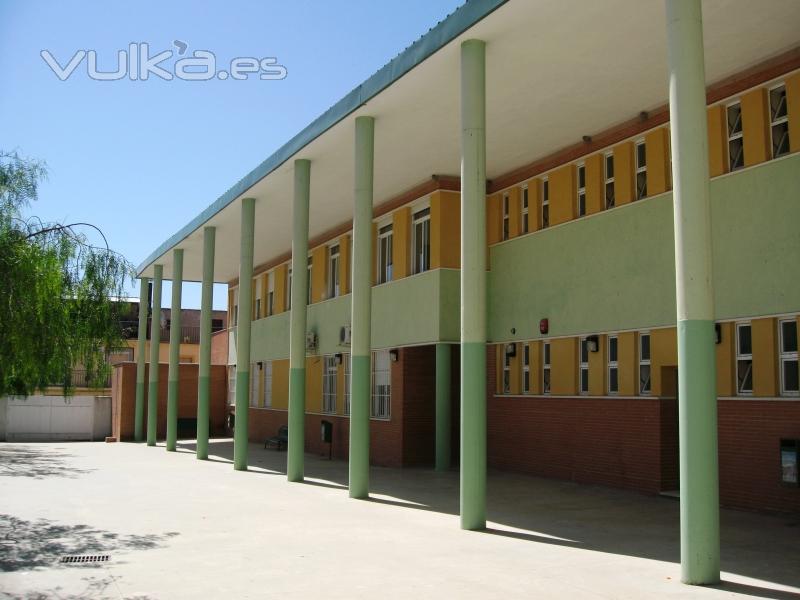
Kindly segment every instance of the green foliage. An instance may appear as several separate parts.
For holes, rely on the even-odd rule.
[[[37,197],[39,182],[48,175],[44,163],[0,151],[0,395],[26,395],[49,386],[60,385],[66,394],[72,390],[72,370],[85,368],[88,384],[100,387],[111,373],[106,354],[123,346],[120,318],[127,305],[116,300],[124,295],[126,281],[133,276],[132,265],[107,247],[92,246],[84,235],[75,231],[79,226],[95,227],[85,223],[64,224],[46,223],[34,217],[25,217],[23,213]]]

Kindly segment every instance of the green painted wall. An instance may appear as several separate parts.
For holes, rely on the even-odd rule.
[[[492,248],[489,281],[489,340],[498,341],[539,338],[539,318],[549,318],[551,336],[676,324],[672,196],[666,194],[503,243]],[[800,154],[711,181],[715,318],[724,319],[753,315],[800,311]]]

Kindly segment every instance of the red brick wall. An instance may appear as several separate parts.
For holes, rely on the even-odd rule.
[[[228,329],[213,333],[211,339],[211,365],[228,365],[228,348],[229,334]]]
[[[112,382],[112,434],[122,441],[132,440],[134,435],[136,380],[136,364],[131,362],[115,364]],[[211,417],[210,430],[212,435],[220,435],[224,433],[224,426],[226,391],[226,367],[212,365],[210,373]],[[179,366],[179,385],[178,418],[195,418],[197,405],[198,365],[185,363]],[[168,371],[168,364],[159,364],[159,384],[157,418],[157,437],[162,440],[166,435],[166,414]],[[145,378],[145,431],[147,420],[147,402],[149,386],[149,365],[146,365]]]

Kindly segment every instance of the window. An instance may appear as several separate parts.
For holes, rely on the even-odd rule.
[[[322,411],[325,413],[336,413],[337,382],[337,377],[338,369],[337,360],[335,355],[325,355],[323,358],[324,362],[323,367],[323,400]]]
[[[797,319],[788,319],[779,321],[779,345],[781,384],[781,395],[792,396],[800,395],[800,384],[798,376],[798,352]]]
[[[289,266],[287,272],[286,300],[286,309],[289,310],[291,309],[292,292],[292,268],[293,267]]]
[[[419,211],[413,215],[413,271],[415,274],[424,272],[430,269],[430,208],[426,208]]]
[[[742,135],[743,135],[741,110],[741,105],[739,101],[728,105],[726,110],[728,146],[729,170],[733,171],[744,166],[744,151]]]
[[[790,148],[789,141],[787,102],[785,84],[772,88],[769,92],[770,118],[770,128],[772,144],[772,157],[777,158],[788,153]]]
[[[511,364],[511,357],[508,352],[505,345],[502,347],[503,355],[503,383],[502,388],[503,394],[510,394],[511,390],[510,386]]]
[[[310,255],[307,260],[307,304],[312,304],[312,258]]]
[[[550,394],[550,369],[551,365],[550,354],[550,342],[543,342],[542,353],[543,353],[542,368],[542,390],[543,394]]]
[[[259,383],[260,369],[257,363],[250,364],[250,384],[249,407],[258,407],[259,389]]]
[[[275,276],[275,272],[273,271],[267,274],[267,303],[265,316],[270,316],[274,314],[274,298]]]
[[[506,191],[502,196],[503,223],[502,240],[508,240],[510,235],[509,231],[510,227],[510,216],[509,212],[510,206],[509,195]]]
[[[586,182],[585,165],[580,163],[577,167],[577,213],[579,217],[586,215]]]
[[[254,319],[257,320],[261,318],[262,314],[262,303],[261,292],[260,277],[256,277],[252,283],[253,289],[255,293]]]
[[[380,228],[378,232],[377,257],[377,283],[380,284],[391,281],[393,277],[393,227],[391,223]]]
[[[211,329],[212,333],[224,329],[224,320],[222,319],[212,319],[211,325]]]
[[[273,364],[271,360],[264,362],[264,384],[263,407],[272,407],[272,368]]]
[[[580,346],[579,350],[580,354],[579,371],[579,392],[582,394],[588,394],[589,388],[589,355],[587,338],[584,337],[580,339]]]
[[[740,323],[736,325],[736,359],[737,391],[739,395],[752,395],[752,350],[751,327],[749,323]]]
[[[614,160],[613,153],[607,153],[604,157],[604,171],[605,191],[605,208],[608,209],[615,207]]]
[[[650,334],[646,332],[639,333],[639,391],[640,395],[649,395],[651,392],[651,363],[650,340]]]
[[[542,206],[541,211],[542,228],[545,228],[549,226],[549,181],[546,176],[542,181]]]
[[[618,340],[617,336],[613,335],[608,337],[608,392],[610,395],[617,394],[619,390],[618,369]]]
[[[378,419],[390,419],[391,387],[391,362],[389,350],[373,351],[372,370],[372,388],[371,417]]]
[[[233,316],[234,326],[238,326],[238,312],[239,308],[238,303],[234,305],[233,310]]]
[[[523,343],[522,347],[523,349],[522,374],[522,390],[523,394],[529,394],[531,390],[530,387],[530,348],[528,343]]]
[[[636,170],[636,199],[638,200],[647,196],[647,176],[646,153],[646,149],[645,142],[642,140],[637,142],[635,148]]]
[[[235,406],[236,386],[236,365],[228,365],[228,406]]]
[[[521,189],[522,202],[521,203],[521,233],[524,234],[529,232],[529,207],[529,195],[528,186],[524,185]]]
[[[340,295],[340,271],[339,267],[340,259],[340,249],[338,244],[329,247],[328,274],[328,298],[334,298]]]
[[[351,369],[351,365],[350,354],[343,354],[344,391],[344,413],[348,416],[350,413],[350,391]]]

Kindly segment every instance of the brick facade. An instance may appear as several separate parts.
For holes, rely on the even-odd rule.
[[[212,365],[228,365],[228,355],[229,351],[228,347],[229,339],[229,331],[226,329],[213,333],[211,337],[211,359],[210,361]]]

